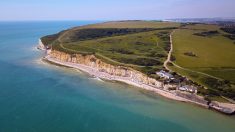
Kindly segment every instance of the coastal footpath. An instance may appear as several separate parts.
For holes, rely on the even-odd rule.
[[[57,64],[74,68],[78,69],[91,75],[92,76],[100,78],[106,80],[117,81],[122,82],[150,91],[168,98],[171,99],[183,102],[188,102],[202,106],[208,108],[212,108],[219,111],[227,114],[231,114],[234,113],[235,109],[231,108],[232,107],[228,108],[217,106],[216,102],[212,105],[213,104],[208,104],[208,102],[201,97],[196,95],[193,95],[194,98],[190,97],[185,94],[180,93],[176,91],[170,91],[163,88],[168,86],[164,85],[164,83],[159,81],[131,68],[127,67],[120,66],[116,66],[109,64],[106,63],[99,59],[94,56],[96,55],[69,54],[59,51],[48,49],[45,47],[41,41],[39,41],[39,48],[37,49],[46,50],[46,55],[44,58],[44,60]]]

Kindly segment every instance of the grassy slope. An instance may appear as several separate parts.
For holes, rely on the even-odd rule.
[[[74,43],[67,44],[63,44],[64,47],[70,49],[74,49],[78,51],[95,52],[96,54],[100,54],[113,60],[122,63],[122,65],[127,65],[140,70],[144,70],[145,67],[140,65],[133,64],[132,65],[130,61],[129,62],[124,59],[129,59],[134,60],[138,58],[144,58],[151,59],[154,61],[160,61],[161,65],[151,66],[153,68],[160,69],[162,68],[162,64],[166,58],[167,54],[167,53],[164,49],[164,45],[165,45],[161,39],[156,36],[156,33],[161,32],[161,30],[159,31],[153,31],[147,32],[128,35],[119,36],[103,38],[94,40],[85,41]],[[124,50],[128,53],[120,53],[119,50]],[[156,56],[150,56],[151,52],[156,54]],[[158,57],[158,55],[164,55],[164,57]]]
[[[166,32],[170,33],[173,29],[161,29],[164,28],[180,27],[179,23],[145,21],[121,21],[119,22],[110,22],[79,27],[77,27],[64,31],[57,36],[52,36],[52,38],[44,37],[44,40],[53,43],[53,48],[62,51],[69,53],[95,54],[99,58],[108,63],[116,65],[128,66],[147,74],[156,78],[155,71],[163,68],[162,64],[166,58],[167,52],[165,48],[170,45],[166,43],[169,41],[157,35],[161,32]],[[201,24],[199,25],[189,25],[184,29],[177,29],[174,34],[173,39],[173,55],[177,58],[174,63],[186,69],[187,70],[173,66],[169,66],[172,70],[190,78],[192,80],[209,88],[212,88],[204,81],[211,78],[204,74],[196,73],[198,72],[202,72],[223,80],[229,80],[234,83],[235,81],[235,51],[235,46],[232,40],[222,36],[225,32],[221,31],[218,26]],[[74,42],[69,42],[70,36],[75,32],[82,29],[105,29],[109,30],[111,28],[130,28],[134,29],[143,28],[156,28],[158,30],[119,35],[109,36],[87,40],[81,40]],[[195,33],[204,32],[218,30],[221,34],[210,37],[205,37],[193,35]],[[184,55],[185,52],[191,52],[195,53],[197,57],[192,57]],[[151,62],[150,66],[146,66],[145,62]],[[224,92],[232,92],[230,88]],[[201,89],[203,91],[208,94],[208,91]],[[153,64],[152,62],[158,62],[160,63]],[[56,42],[51,40],[56,39]]]
[[[177,27],[181,24],[175,23],[164,22],[142,21],[126,21],[124,22],[112,22],[90,25],[81,27],[77,27],[67,30],[60,34],[59,38],[56,38],[58,43],[54,43],[53,48],[59,50],[70,53],[95,54],[99,58],[107,62],[115,65],[119,65],[128,66],[147,74],[156,77],[155,72],[158,70],[163,68],[162,64],[165,60],[167,55],[167,51],[165,49],[169,43],[169,35],[165,35],[168,40],[164,40],[156,35],[161,32],[166,32],[170,33],[173,29],[161,29],[164,28],[168,28]],[[116,28],[121,29],[127,28],[132,29],[155,29],[153,30],[147,31],[121,35],[106,36],[100,38],[96,38],[83,41],[69,42],[71,36],[74,36],[75,32],[86,29],[104,29],[104,28],[108,30]]]
[[[206,30],[212,30],[219,29],[214,26],[212,26],[198,25],[193,27],[193,29],[205,29],[203,30],[181,29],[178,30],[174,33],[173,40],[174,47],[173,54],[176,58],[176,59],[175,63],[178,65],[188,69],[193,69],[191,70],[205,72],[209,74],[211,74],[211,73],[215,76],[223,79],[227,79],[235,82],[235,75],[233,71],[235,70],[235,46],[232,41],[227,38],[222,36],[223,35],[218,35],[211,37],[204,37],[193,35],[194,33],[199,32]],[[191,52],[195,53],[198,57],[192,57],[184,55],[185,52]]]
[[[204,82],[207,79],[211,77],[204,75],[196,72],[206,73],[216,78],[220,78],[222,80],[228,80],[233,83],[235,83],[235,46],[232,40],[222,36],[224,32],[220,30],[218,26],[214,25],[195,25],[193,26],[188,26],[187,29],[177,29],[173,36],[173,54],[176,58],[176,61],[174,63],[184,68],[189,69],[187,70],[176,67],[169,67],[173,70],[181,74],[190,78],[194,81],[204,85],[205,87],[211,88],[211,86]],[[193,35],[194,33],[210,31],[214,30],[219,30],[220,34],[213,36],[209,37],[205,37]],[[198,57],[194,57],[183,55],[187,52],[193,52]],[[235,87],[232,85],[233,89]]]

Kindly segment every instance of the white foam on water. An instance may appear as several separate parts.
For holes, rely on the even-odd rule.
[[[103,80],[98,77],[93,77],[90,79],[96,80],[101,82],[105,82]]]

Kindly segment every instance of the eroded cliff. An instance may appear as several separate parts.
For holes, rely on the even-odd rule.
[[[54,50],[50,52],[50,57],[54,58],[63,62],[69,62],[81,64],[94,68],[100,71],[100,72],[104,72],[114,76],[117,76],[129,78],[132,80],[141,84],[141,83],[153,86],[160,88],[162,88],[162,83],[158,81],[155,79],[151,78],[144,74],[140,72],[128,67],[118,66],[111,65],[104,62],[93,55],[89,55],[75,54],[72,55],[59,51]]]

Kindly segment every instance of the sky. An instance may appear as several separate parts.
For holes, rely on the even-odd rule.
[[[0,0],[0,21],[17,20],[154,20],[174,18],[203,18],[226,17],[235,17],[235,0]]]

